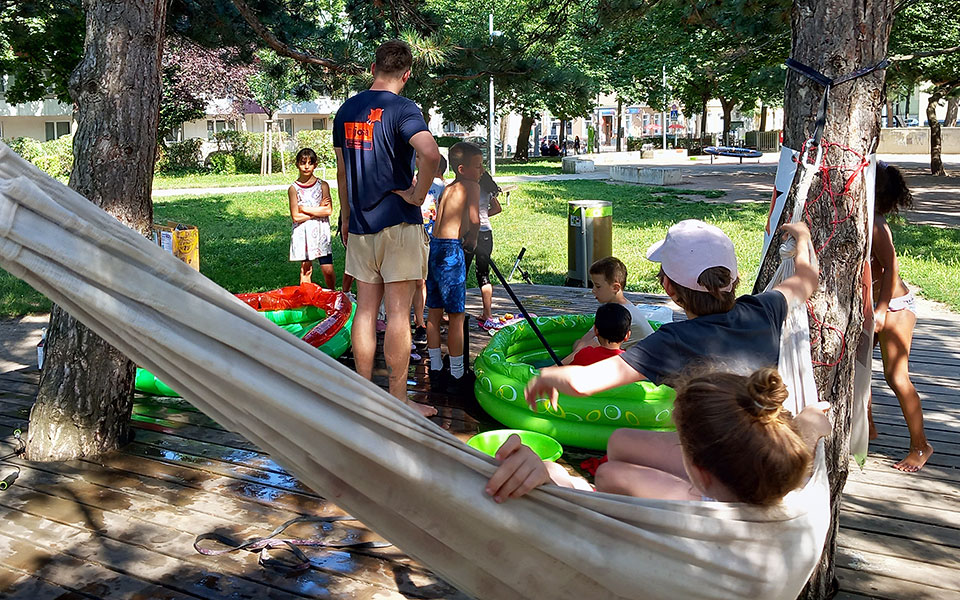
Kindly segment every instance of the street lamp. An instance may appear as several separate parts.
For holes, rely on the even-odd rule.
[[[494,78],[492,73],[489,78],[489,96],[488,119],[488,170],[491,176],[495,175],[496,170],[495,163],[494,121]],[[492,11],[489,15],[489,32],[491,47],[494,37],[502,36],[502,31],[494,30],[493,17]]]

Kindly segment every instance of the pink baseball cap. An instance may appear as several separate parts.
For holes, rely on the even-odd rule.
[[[648,260],[660,263],[664,273],[674,282],[692,290],[709,291],[697,282],[699,277],[705,270],[714,267],[725,267],[731,272],[731,284],[721,290],[730,292],[733,283],[738,277],[737,261],[733,243],[725,233],[717,227],[695,219],[687,219],[670,227],[665,238],[649,247],[646,255]]]

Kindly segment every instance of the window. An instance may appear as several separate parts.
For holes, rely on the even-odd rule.
[[[654,116],[654,122],[656,125],[660,125],[661,123],[661,115],[660,113],[656,113]]]
[[[572,121],[567,121],[566,126],[566,136],[569,136],[573,134],[573,125]]]
[[[645,112],[642,116],[643,129],[644,128],[645,130],[650,123],[650,115],[646,113]]]
[[[7,75],[0,75],[0,92],[5,92],[7,88]]]
[[[318,119],[312,119],[312,130],[327,130],[327,118],[320,118]]]
[[[221,120],[207,120],[207,133],[208,139],[212,139],[215,133],[227,130],[233,131],[237,131],[237,124],[235,120]]]
[[[282,131],[285,132],[288,137],[293,137],[293,122],[292,117],[288,119],[279,119]]]
[[[69,135],[71,131],[71,125],[70,121],[63,121],[51,122],[45,122],[45,140],[50,141],[66,135]]]

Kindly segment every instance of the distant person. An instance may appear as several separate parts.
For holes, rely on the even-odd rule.
[[[581,151],[581,142],[579,136],[575,136],[574,145],[574,150],[575,154],[579,155]]]
[[[560,149],[556,141],[552,140],[551,141],[549,146],[549,150],[548,154],[552,157],[560,156]]]
[[[598,343],[596,346],[586,346],[564,359],[563,364],[586,366],[623,353],[622,344],[630,338],[632,318],[630,313],[625,306],[617,303],[604,303],[597,310],[592,331]]]
[[[500,320],[494,320],[492,314],[492,297],[493,289],[490,277],[490,264],[493,247],[493,231],[489,218],[500,213],[502,209],[498,199],[500,188],[493,179],[489,172],[484,171],[479,182],[480,188],[479,216],[480,222],[476,248],[476,253],[466,253],[466,268],[468,272],[475,255],[476,259],[475,272],[478,286],[481,292],[482,312],[478,320],[481,328],[487,330],[500,328]]]
[[[548,156],[549,154],[550,148],[548,143],[547,138],[543,138],[543,139],[540,145],[540,152],[541,156]]]
[[[478,182],[483,172],[483,156],[480,148],[468,142],[460,142],[450,148],[449,160],[457,179],[445,189],[438,207],[436,220],[430,241],[429,268],[426,284],[426,305],[428,309],[427,337],[431,382],[442,381],[441,326],[443,315],[447,314],[449,320],[447,343],[450,361],[450,375],[452,386],[464,391],[473,387],[462,385],[465,381],[463,324],[465,316],[466,268],[464,250],[475,251],[480,222],[479,214],[480,187]]]
[[[335,289],[336,279],[333,267],[330,225],[329,218],[332,212],[332,198],[329,183],[315,177],[314,173],[318,160],[315,151],[310,148],[303,148],[297,153],[295,161],[300,175],[288,189],[288,199],[290,215],[293,222],[289,255],[290,261],[300,261],[300,284],[311,283],[314,259],[321,266],[326,289]]]
[[[897,397],[909,431],[910,445],[908,455],[894,465],[899,471],[918,472],[934,452],[925,434],[921,400],[910,378],[908,364],[913,334],[917,319],[915,298],[900,276],[898,263],[891,230],[885,216],[912,205],[912,195],[900,170],[895,166],[879,161],[876,174],[875,210],[871,252],[871,268],[873,280],[875,331],[880,347],[885,379]],[[872,439],[877,437],[871,410],[869,422]]]
[[[442,196],[446,183],[443,177],[448,167],[446,158],[441,155],[439,166],[421,209],[425,231],[428,236],[432,235],[436,217],[437,207]],[[417,283],[413,301],[414,325],[413,342],[417,344],[423,344],[427,343],[426,328],[424,318],[426,294],[425,279],[420,279]],[[419,156],[417,160],[419,171]]]
[[[436,414],[436,408],[407,399],[407,382],[411,343],[409,316],[417,281],[425,278],[429,241],[423,227],[421,209],[439,164],[440,152],[419,108],[414,102],[399,95],[411,75],[412,54],[408,44],[394,39],[379,45],[371,71],[374,79],[370,89],[352,96],[338,109],[334,123],[333,144],[337,157],[338,194],[345,227],[339,229],[346,248],[345,272],[357,280],[357,305],[351,336],[356,369],[361,376],[371,380],[377,341],[376,325],[378,309],[383,300],[387,318],[384,346],[391,395],[415,408],[425,416]],[[421,168],[414,186],[414,155],[419,155]]]

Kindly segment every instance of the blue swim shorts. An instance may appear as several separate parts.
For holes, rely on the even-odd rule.
[[[449,314],[461,313],[465,312],[465,293],[466,269],[463,249],[460,239],[443,239],[431,238],[428,265],[428,275],[426,281],[426,307],[431,308],[441,308]]]

